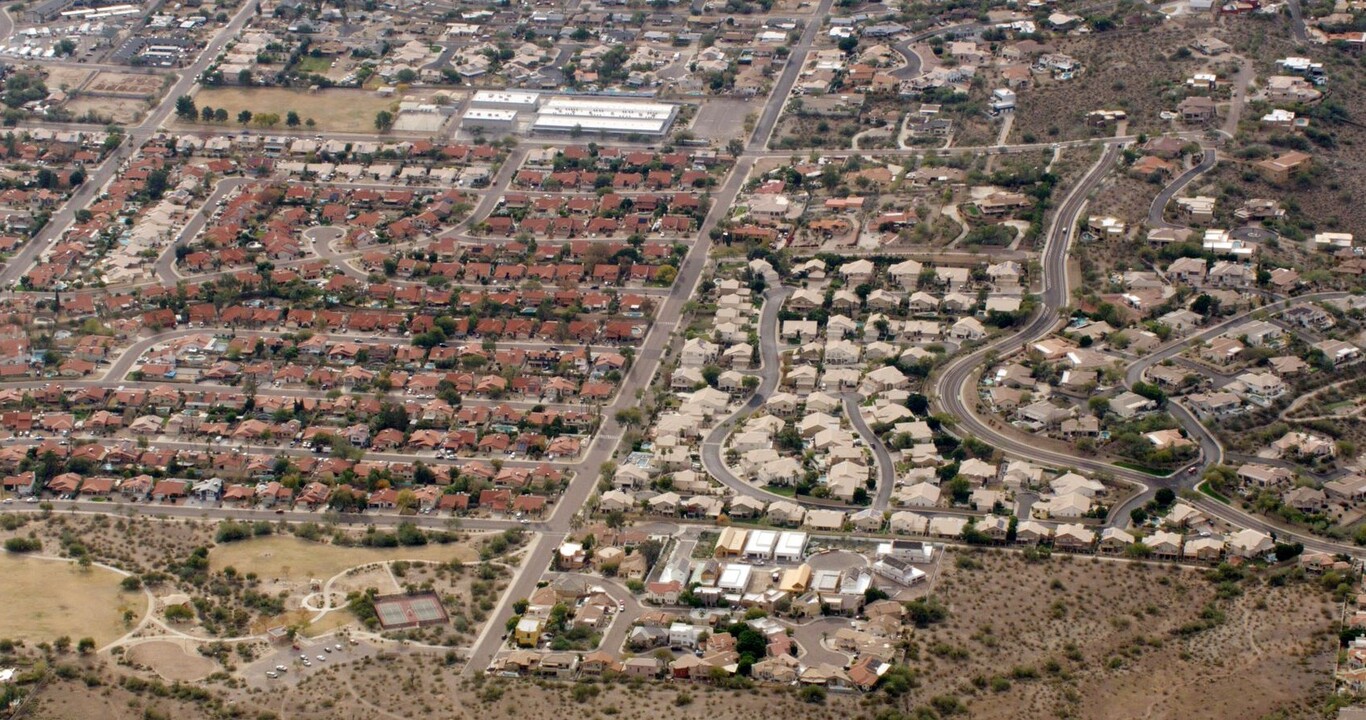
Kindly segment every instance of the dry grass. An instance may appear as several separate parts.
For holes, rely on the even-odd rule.
[[[317,123],[317,129],[338,132],[373,132],[375,116],[379,111],[388,110],[396,103],[396,99],[381,97],[375,93],[361,90],[331,89],[310,93],[306,90],[283,88],[231,88],[204,88],[194,97],[199,107],[226,108],[232,124],[240,111],[247,110],[255,114],[275,113],[281,118],[281,128],[288,111],[297,111],[302,118],[313,118]]]
[[[419,547],[386,549],[339,546],[308,541],[288,536],[270,536],[215,547],[210,553],[210,568],[217,572],[230,565],[241,573],[254,573],[264,580],[291,583],[305,583],[313,579],[324,581],[350,568],[371,563],[398,560],[429,560],[441,562],[466,562],[477,559],[477,553],[467,546],[431,544]]]
[[[96,567],[81,569],[73,563],[0,553],[0,606],[7,608],[0,616],[0,637],[36,642],[51,641],[63,635],[74,640],[90,636],[101,646],[123,635],[128,630],[123,621],[124,610],[130,610],[139,618],[146,609],[145,597],[142,592],[126,593],[120,590],[121,575]]]
[[[1028,564],[1019,553],[984,551],[947,556],[936,595],[949,611],[944,622],[913,632],[908,653],[920,686],[899,700],[880,692],[865,696],[832,693],[822,704],[803,703],[791,688],[759,686],[740,693],[692,683],[601,682],[575,686],[553,681],[463,677],[438,654],[401,646],[393,652],[320,668],[294,685],[247,691],[210,683],[214,693],[249,716],[267,712],[296,720],[360,717],[505,718],[556,720],[563,717],[737,720],[777,716],[819,720],[873,716],[893,707],[905,712],[935,703],[942,709],[955,702],[965,718],[1188,718],[1317,718],[1329,691],[1328,678],[1334,661],[1336,606],[1317,586],[1294,581],[1275,588],[1256,574],[1222,590],[1201,571],[1159,564],[1136,564],[1086,557],[1059,557]],[[146,704],[164,702],[147,695],[134,697],[118,688],[89,689],[81,682],[55,682],[44,691],[36,718],[79,717],[138,718]],[[1199,620],[1210,607],[1219,618],[1196,631],[1177,632]],[[206,708],[181,707],[175,717],[210,718]]]
[[[136,645],[127,651],[126,658],[129,662],[145,666],[164,679],[171,681],[190,681],[202,679],[216,670],[218,666],[213,660],[198,654],[190,652],[177,643],[169,641],[153,641]]]
[[[72,99],[62,106],[75,117],[80,118],[92,113],[106,122],[121,124],[133,123],[141,119],[148,108],[148,100],[140,99],[83,96]]]

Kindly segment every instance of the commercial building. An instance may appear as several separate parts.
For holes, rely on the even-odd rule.
[[[542,103],[532,127],[533,132],[558,133],[578,132],[659,137],[667,133],[678,112],[677,106],[668,104],[580,98],[554,98]]]
[[[517,117],[517,112],[513,110],[470,108],[463,115],[461,121],[461,129],[472,130],[476,128],[487,131],[510,132],[515,128]]]
[[[517,112],[532,111],[536,109],[542,97],[540,93],[511,90],[479,90],[471,97],[470,108],[509,110]]]

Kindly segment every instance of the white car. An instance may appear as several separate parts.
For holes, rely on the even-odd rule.
[[[326,656],[321,654],[320,654],[316,656],[317,660],[321,662],[326,660]]]

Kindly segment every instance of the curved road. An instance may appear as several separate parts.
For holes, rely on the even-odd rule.
[[[896,478],[895,464],[886,446],[867,423],[861,412],[860,405],[861,397],[855,393],[845,393],[841,395],[845,412],[854,428],[873,452],[878,473],[877,487],[872,506],[874,510],[885,511],[889,505]]]
[[[1152,203],[1148,216],[1148,226],[1155,228],[1181,228],[1186,226],[1169,223],[1164,220],[1165,209],[1175,195],[1183,189],[1197,177],[1213,168],[1217,161],[1216,150],[1212,147],[1205,147],[1203,151],[1202,159],[1199,163],[1186,171],[1161,190]]]
[[[991,343],[946,365],[931,387],[933,400],[957,421],[960,432],[976,436],[1013,455],[1061,467],[1072,467],[1109,474],[1139,487],[1141,497],[1154,491],[1153,486],[1178,488],[1186,477],[1196,478],[1179,472],[1165,477],[1155,477],[1100,461],[1042,449],[1015,435],[997,429],[976,414],[977,394],[974,380],[988,353],[1021,347],[1050,333],[1057,323],[1059,311],[1067,305],[1068,293],[1066,266],[1072,231],[1091,191],[1096,188],[1117,159],[1122,143],[1112,139],[1102,156],[1064,200],[1050,228],[1042,262],[1044,291],[1040,310],[1024,329]],[[1302,543],[1308,550],[1364,556],[1363,549],[1324,540],[1247,513],[1202,495],[1191,501],[1205,513],[1239,526],[1253,528]],[[1193,437],[1200,438],[1205,458],[1194,467],[1203,467],[1222,458],[1222,449],[1210,432],[1182,406],[1173,402],[1172,414]],[[1246,317],[1249,312],[1206,330],[1195,337],[1214,336],[1229,325]],[[1178,352],[1191,338],[1152,355],[1152,362]],[[1263,312],[1290,304],[1288,299],[1257,309]],[[1141,377],[1146,365],[1137,370],[1125,382]],[[1118,514],[1112,511],[1108,522],[1114,523]],[[1132,499],[1116,509],[1127,507],[1136,500]]]
[[[707,473],[737,493],[769,502],[780,501],[793,501],[794,499],[765,490],[737,477],[725,463],[723,455],[725,441],[734,428],[762,406],[777,388],[781,375],[781,364],[778,347],[778,317],[782,304],[796,288],[773,282],[766,287],[758,332],[760,344],[760,384],[748,401],[728,417],[713,427],[702,442],[701,451],[702,464]],[[840,502],[802,497],[801,504],[844,509],[849,507]]]

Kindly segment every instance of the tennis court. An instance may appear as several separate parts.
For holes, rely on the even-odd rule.
[[[375,610],[382,628],[388,630],[407,629],[447,623],[448,617],[436,593],[423,593],[413,595],[401,595],[379,596],[374,601]]]

